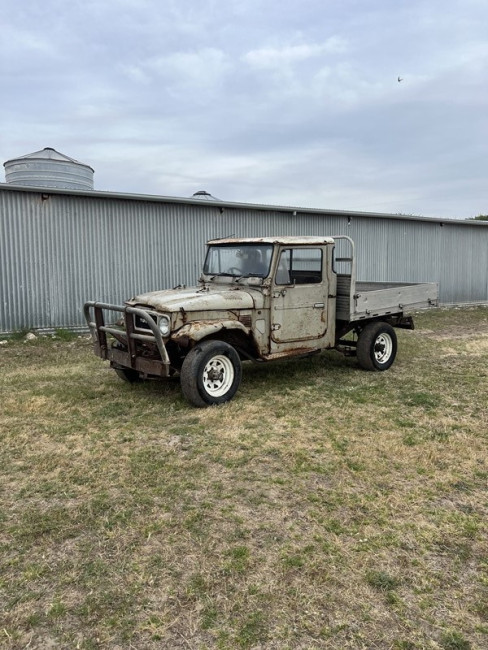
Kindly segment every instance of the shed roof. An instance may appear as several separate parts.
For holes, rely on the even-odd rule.
[[[92,197],[97,199],[139,201],[159,203],[193,205],[203,208],[215,207],[222,212],[227,209],[241,209],[272,212],[288,213],[294,216],[301,214],[324,216],[330,216],[384,219],[390,219],[404,221],[418,221],[441,224],[454,224],[479,227],[488,227],[488,222],[476,220],[458,219],[375,212],[364,212],[355,210],[316,208],[225,201],[220,199],[202,201],[201,199],[158,195],[152,195],[93,190],[79,190],[13,185],[15,184],[0,183],[0,190],[39,193],[43,195],[52,195],[59,194],[84,197]]]

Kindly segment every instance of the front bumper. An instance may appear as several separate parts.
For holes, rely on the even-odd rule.
[[[84,304],[84,315],[94,343],[94,350],[95,354],[105,360],[109,360],[112,366],[118,368],[129,368],[146,375],[165,377],[170,377],[170,360],[160,331],[154,318],[144,309],[128,306],[120,306],[90,301]],[[105,323],[105,312],[115,313],[123,317],[124,326]],[[141,319],[149,326],[143,330],[135,328],[135,316]]]

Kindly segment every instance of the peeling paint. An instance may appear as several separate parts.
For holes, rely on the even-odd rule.
[[[188,345],[188,340],[199,341],[222,330],[238,330],[248,335],[250,330],[237,320],[228,320],[216,321],[208,320],[206,321],[198,321],[187,324],[170,337],[172,340],[178,343],[182,342]]]

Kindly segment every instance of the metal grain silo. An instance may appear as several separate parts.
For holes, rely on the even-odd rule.
[[[90,167],[58,152],[54,148],[47,147],[42,150],[4,162],[6,182],[15,185],[65,189],[82,190],[94,190],[93,180],[94,170]]]

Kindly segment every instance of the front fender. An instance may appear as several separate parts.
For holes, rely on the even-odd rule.
[[[250,329],[244,326],[241,322],[234,320],[221,320],[219,321],[196,321],[185,325],[169,338],[184,347],[187,347],[190,341],[197,342],[209,336],[217,333],[222,330],[238,330],[248,336]]]

